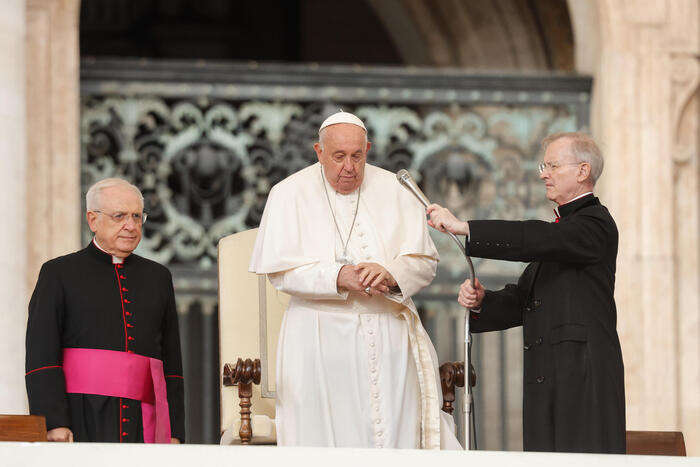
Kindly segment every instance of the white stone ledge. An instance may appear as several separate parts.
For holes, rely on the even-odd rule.
[[[467,452],[463,451],[380,450],[362,449],[286,448],[259,446],[173,445],[150,445],[136,444],[128,445],[77,443],[73,444],[43,443],[0,443],[0,457],[2,465],[10,466],[73,467],[85,466],[118,467],[129,465],[182,467],[227,466],[256,467],[260,466],[347,467],[386,467],[390,465],[405,467],[463,466],[474,467],[485,466],[540,467],[557,466],[577,467],[638,466],[700,466],[700,458],[648,456],[632,456],[585,454],[527,453],[486,451]]]

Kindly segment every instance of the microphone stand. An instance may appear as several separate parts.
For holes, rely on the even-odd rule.
[[[464,441],[465,450],[474,450],[477,448],[476,437],[476,429],[473,394],[471,384],[471,349],[472,341],[470,329],[470,316],[471,310],[465,308],[464,326],[465,346],[464,344],[465,376],[465,396],[463,404],[465,443]],[[425,195],[415,182],[409,172],[405,169],[401,169],[396,175],[398,181],[406,188],[427,208],[430,203]],[[471,282],[475,285],[475,272],[473,263],[464,246],[454,234],[448,231],[446,233],[451,237],[465,257],[468,265]]]
[[[464,420],[465,446],[465,450],[477,450],[475,416],[473,394],[471,383],[471,354],[472,338],[470,330],[470,316],[471,310],[465,308],[464,323],[464,336],[465,382],[465,392],[463,404]],[[475,285],[475,271],[471,258],[467,253],[465,247],[453,233],[447,231],[447,233],[457,245],[460,250],[466,258],[471,282]]]

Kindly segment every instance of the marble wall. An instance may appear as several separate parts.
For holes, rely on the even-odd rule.
[[[698,89],[700,78],[700,2],[693,0],[656,1],[650,0],[598,0],[594,9],[588,0],[571,0],[569,4],[575,33],[577,69],[594,76],[592,127],[606,154],[606,167],[598,190],[617,222],[620,236],[616,290],[619,329],[625,364],[628,430],[682,430],[685,436],[689,455],[700,455],[700,362],[700,307],[698,245],[700,235],[698,173],[700,118],[698,111]]]

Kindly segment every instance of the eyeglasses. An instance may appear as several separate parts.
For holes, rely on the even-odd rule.
[[[95,210],[91,212],[93,212],[106,215],[112,219],[112,221],[118,224],[123,224],[127,222],[130,215],[136,225],[142,225],[146,222],[147,218],[147,212],[137,213],[133,213],[117,212],[110,214],[103,212],[99,210]]]
[[[538,169],[540,174],[542,174],[546,171],[550,172],[551,173],[558,168],[563,166],[574,165],[579,165],[583,162],[571,163],[566,163],[562,164],[554,163],[548,163],[550,162],[544,163],[545,162],[538,164]]]

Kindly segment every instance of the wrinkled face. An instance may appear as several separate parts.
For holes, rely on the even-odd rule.
[[[590,166],[584,162],[579,163],[569,149],[569,142],[565,137],[554,141],[548,146],[542,162],[548,167],[540,175],[546,186],[546,197],[560,205],[565,204],[575,197],[589,190],[591,187],[585,183],[590,173]]]
[[[363,179],[367,153],[372,145],[367,141],[365,131],[357,125],[342,123],[329,126],[324,129],[322,144],[317,143],[313,146],[323,167],[325,176],[332,187],[339,193],[348,194],[356,190],[361,184]]]
[[[107,252],[117,257],[126,257],[136,248],[140,241],[142,234],[142,224],[134,220],[134,215],[140,215],[143,211],[143,203],[136,193],[127,187],[119,186],[113,186],[102,190],[99,197],[99,212],[88,211],[87,216],[89,227],[94,232],[98,244]],[[121,213],[123,219],[115,220]]]

